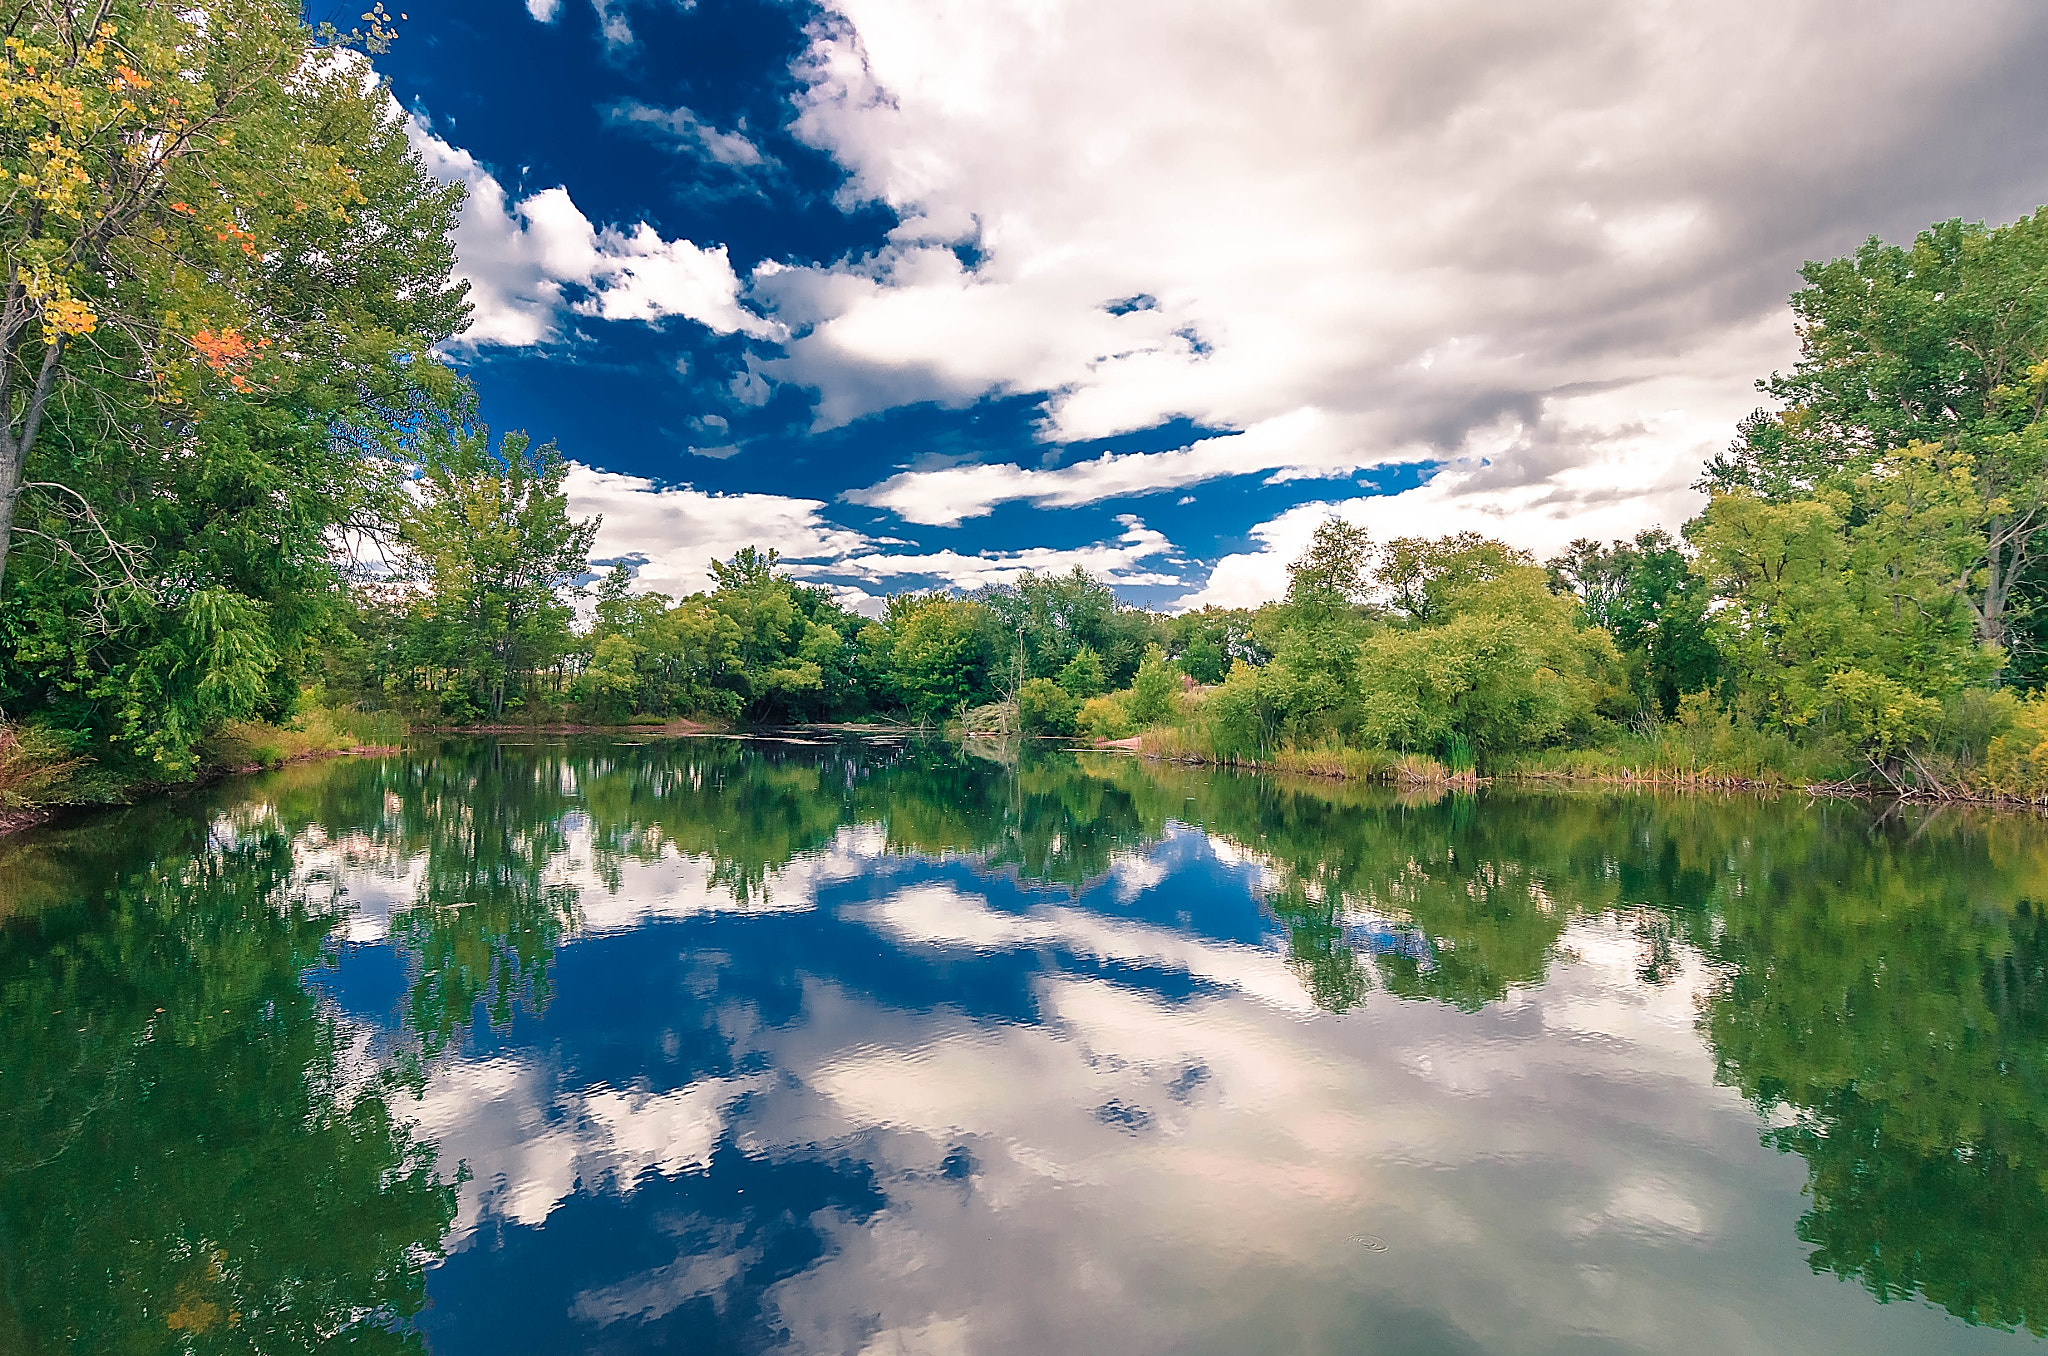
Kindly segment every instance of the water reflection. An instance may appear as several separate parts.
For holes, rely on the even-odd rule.
[[[2027,1341],[2048,1323],[2048,1113],[2043,1016],[2047,832],[2023,819],[1639,796],[1417,795],[933,744],[448,740],[401,758],[300,768],[0,847],[5,1349],[310,1350],[332,1341],[442,1352],[721,1350],[1959,1351]]]

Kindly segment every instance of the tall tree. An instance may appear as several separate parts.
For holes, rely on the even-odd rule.
[[[1708,632],[1706,580],[1694,571],[1682,544],[1661,529],[1647,529],[1628,542],[1616,541],[1609,547],[1585,538],[1573,542],[1568,550],[1547,562],[1553,589],[1577,596],[1590,622],[1612,633],[1629,666],[1630,680],[1639,700],[1667,717],[1675,714],[1680,696],[1709,687],[1718,675],[1718,656]]]
[[[588,553],[601,519],[570,520],[564,488],[567,466],[553,442],[534,447],[524,433],[507,433],[493,451],[488,428],[468,418],[466,405],[430,438],[418,484],[419,500],[403,517],[401,535],[412,575],[427,587],[422,616],[440,663],[455,673],[459,691],[495,719],[522,690],[532,670],[548,666],[571,645],[572,611],[561,593],[588,570]]]
[[[2015,592],[2048,545],[2048,302],[2048,211],[1998,228],[1950,220],[1921,233],[1909,247],[1870,239],[1855,254],[1802,269],[1807,286],[1791,298],[1802,343],[1795,369],[1758,384],[1784,406],[1780,412],[1759,411],[1743,423],[1737,442],[1710,467],[1701,486],[1719,493],[1741,488],[1774,503],[1825,488],[1846,488],[1890,456],[1918,443],[1937,450],[1944,467],[1969,489],[1979,541],[1949,585],[1969,606],[1980,641],[2009,649],[2014,612],[2032,601]]]
[[[63,385],[74,382],[80,398],[146,395],[176,411],[200,386],[253,394],[265,383],[264,361],[290,360],[302,342],[326,349],[334,324],[302,336],[290,302],[307,276],[350,270],[352,258],[374,261],[387,250],[364,225],[366,125],[393,122],[388,98],[347,43],[307,28],[293,0],[200,0],[172,6],[147,0],[26,0],[10,17],[0,59],[0,246],[7,270],[0,306],[0,580],[4,575],[23,478]],[[440,277],[413,294],[422,310],[442,306],[442,331],[460,323],[461,293],[448,285],[444,242]],[[390,36],[381,5],[371,11],[368,44],[380,45]],[[454,192],[425,203],[442,236]],[[129,412],[117,422],[147,427],[160,421]]]

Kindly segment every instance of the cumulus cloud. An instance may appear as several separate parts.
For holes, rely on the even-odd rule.
[[[899,539],[872,537],[830,521],[823,500],[759,493],[719,494],[683,486],[663,486],[643,477],[605,471],[571,461],[565,483],[572,517],[603,516],[591,557],[598,562],[625,561],[634,565],[636,589],[682,596],[712,587],[708,565],[748,545],[778,550],[790,575],[831,589],[843,604],[867,615],[879,615],[886,593],[935,584],[969,591],[990,584],[1011,584],[1027,573],[1063,573],[1078,566],[1110,583],[1132,586],[1170,586],[1186,583],[1184,556],[1166,536],[1129,514],[1117,518],[1122,531],[1113,539],[1077,547],[967,553],[954,550],[918,551]]]
[[[465,183],[469,193],[454,235],[460,277],[470,281],[474,318],[460,340],[471,345],[533,346],[558,337],[566,314],[655,323],[678,316],[722,334],[736,332],[767,340],[783,337],[784,329],[740,304],[741,286],[723,245],[703,248],[686,239],[666,240],[645,221],[628,228],[595,226],[576,205],[565,187],[552,187],[513,202],[500,182],[468,153],[438,137],[416,117],[407,121],[409,142],[435,177]]]
[[[962,405],[995,393],[1049,392],[1044,435],[1054,441],[1106,436],[1185,416],[1209,427],[1255,430],[1315,410],[1323,431],[1295,468],[1318,474],[1428,454],[1457,460],[1491,439],[1487,462],[1442,477],[1401,512],[1440,505],[1446,520],[1547,540],[1574,518],[1640,524],[1678,504],[1670,484],[1755,401],[1749,380],[1789,360],[1794,339],[1782,305],[1800,263],[1954,214],[2008,217],[2035,204],[2048,132],[2048,13],[2008,0],[1973,0],[1967,22],[1950,9],[1819,0],[1678,7],[1572,0],[1532,7],[1357,0],[1111,5],[1075,0],[828,0],[805,63],[796,132],[849,170],[845,200],[887,203],[903,220],[886,247],[863,259],[758,272],[753,289],[796,335],[767,374],[816,388],[825,425],[914,400]],[[942,500],[959,494],[964,518],[1006,498],[1055,506],[1278,466],[1249,432],[1244,440],[1043,473],[1012,466],[894,478],[864,496],[915,521],[954,521]],[[1616,500],[1615,458],[1644,495]],[[972,267],[949,246],[974,243]]]
[[[561,7],[561,0],[526,0],[526,7],[529,14],[535,21],[547,24],[551,24],[559,18]]]
[[[749,545],[779,550],[788,561],[838,560],[867,549],[868,538],[823,519],[823,501],[758,493],[717,494],[686,487],[663,487],[641,477],[602,471],[572,462],[565,483],[572,516],[604,515],[592,554],[596,560],[627,559],[638,562],[637,583],[643,588],[682,596],[712,586],[707,565]]]
[[[1531,426],[1509,418],[1476,430],[1425,484],[1394,495],[1368,494],[1301,504],[1249,530],[1258,549],[1227,555],[1217,562],[1203,586],[1180,600],[1176,607],[1251,606],[1285,594],[1287,564],[1301,555],[1321,520],[1334,515],[1366,527],[1375,541],[1476,530],[1546,558],[1577,538],[1624,538],[1653,523],[1674,528],[1699,509],[1703,497],[1691,488],[1702,462],[1727,440],[1727,429],[1701,412],[1700,380],[1673,378],[1555,399],[1543,420]]]

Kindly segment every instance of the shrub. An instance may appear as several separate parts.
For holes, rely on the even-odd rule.
[[[1831,674],[1823,684],[1829,711],[1854,746],[1875,764],[1924,742],[1942,715],[1941,703],[1913,692],[1898,681],[1851,667]]]
[[[1107,686],[1107,676],[1100,656],[1091,647],[1083,646],[1061,672],[1057,684],[1071,696],[1083,700],[1104,694]]]
[[[1124,701],[1129,721],[1138,726],[1149,726],[1165,720],[1174,713],[1176,692],[1179,685],[1173,670],[1167,663],[1163,650],[1155,645],[1146,649]]]
[[[12,728],[0,724],[0,810],[15,810],[72,801],[70,782],[74,774],[91,762],[83,752],[83,740],[71,734],[31,724]]]
[[[2015,702],[2010,730],[1990,740],[1986,756],[1986,773],[1991,789],[1999,795],[2035,800],[2048,795],[2048,692],[2025,703]]]
[[[1057,683],[1050,679],[1038,678],[1026,682],[1018,692],[1019,721],[1025,733],[1047,735],[1072,735],[1080,703]]]
[[[1095,738],[1110,740],[1125,738],[1132,733],[1136,723],[1132,718],[1126,694],[1095,696],[1082,704],[1075,722],[1082,733]]]

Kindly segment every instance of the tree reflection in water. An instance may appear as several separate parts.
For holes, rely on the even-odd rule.
[[[2048,1331],[2048,918],[2048,831],[2026,819],[1643,795],[1413,794],[1028,751],[979,758],[933,742],[556,741],[448,740],[397,758],[291,769],[190,802],[155,805],[0,848],[0,1261],[7,1277],[0,1346],[19,1351],[129,1349],[147,1331],[194,1350],[322,1348],[342,1336],[362,1349],[415,1350],[424,1273],[453,1217],[455,1172],[405,1128],[426,1068],[481,1025],[500,1027],[549,1004],[553,961],[593,892],[618,892],[627,866],[695,857],[738,908],[766,904],[790,864],[867,825],[890,854],[952,859],[1081,898],[1126,859],[1185,825],[1256,864],[1291,967],[1316,1005],[1340,1014],[1384,995],[1476,1012],[1544,979],[1579,923],[1609,920],[1640,938],[1640,981],[1658,986],[1705,966],[1699,1021],[1719,1075],[1765,1118],[1765,1141],[1806,1160],[1811,1204],[1799,1226],[1814,1268],[1857,1280],[1881,1300],[1920,1296],[1971,1322]],[[347,888],[382,879],[396,896],[383,936],[407,961],[402,1042],[370,1040],[309,983],[363,915]]]

